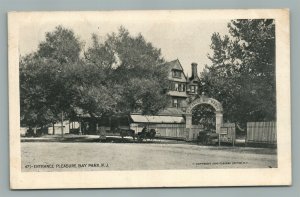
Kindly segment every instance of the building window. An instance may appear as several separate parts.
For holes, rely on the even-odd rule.
[[[185,84],[184,83],[172,82],[171,81],[169,88],[171,91],[175,91],[184,92],[186,88]]]
[[[173,73],[173,77],[177,78],[181,78],[181,71],[177,70],[174,70]]]
[[[179,89],[178,87],[179,92],[184,92],[185,90],[185,84],[179,84]]]
[[[174,100],[173,98],[173,104],[172,102],[173,107],[179,107],[178,101],[179,100],[175,98]]]
[[[174,90],[177,91],[178,91],[179,87],[179,84],[178,83],[174,83]]]
[[[191,85],[190,88],[190,92],[192,93],[196,93],[196,87],[193,85]]]

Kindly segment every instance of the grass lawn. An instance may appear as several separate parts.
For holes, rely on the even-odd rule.
[[[88,142],[21,142],[22,171],[59,171],[108,170],[150,170],[173,169],[191,169],[214,168],[272,168],[277,167],[277,150],[269,148],[261,148],[239,147],[223,146],[219,147],[209,146],[201,146],[184,143],[171,144],[161,143],[110,143]]]

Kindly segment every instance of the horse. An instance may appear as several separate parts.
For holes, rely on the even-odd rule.
[[[131,129],[120,129],[119,127],[118,131],[120,132],[120,137],[121,135],[122,140],[124,140],[124,137],[129,136],[131,136],[135,142],[135,131]]]

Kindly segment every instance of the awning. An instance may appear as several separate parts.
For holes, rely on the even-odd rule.
[[[130,115],[133,122],[138,123],[183,123],[185,122],[183,117],[164,116],[154,116],[136,115]]]

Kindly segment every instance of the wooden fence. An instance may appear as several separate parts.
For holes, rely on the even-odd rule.
[[[147,127],[150,131],[150,129],[155,129],[157,133],[156,137],[180,139],[186,139],[187,135],[185,127],[185,124],[148,124]],[[131,130],[132,129],[135,130],[135,133],[141,132],[143,128],[146,125],[142,124],[138,124],[134,123],[130,125]]]
[[[246,143],[251,143],[266,144],[270,144],[274,145],[277,144],[277,137],[276,126],[276,122],[248,122],[247,125],[247,130]]]
[[[166,138],[173,139],[180,139],[184,140],[188,139],[189,135],[189,131],[186,129],[186,125],[184,124],[151,124],[147,125],[147,127],[150,131],[150,129],[155,129],[157,133],[156,137]],[[228,142],[234,144],[235,136],[235,124],[233,123],[225,123],[221,128],[222,135],[220,136],[222,137],[221,142]],[[192,137],[191,141],[192,140],[197,140],[200,131],[204,131],[204,127],[200,125],[191,125]],[[135,123],[130,125],[131,129],[135,130],[135,133],[141,132],[144,126],[143,124],[135,124]]]
[[[186,139],[188,134],[186,131],[185,124],[148,124],[146,126],[148,130],[153,129],[155,129],[157,133],[156,137],[166,138],[173,139]],[[135,134],[137,134],[142,131],[143,127],[144,129],[145,124],[139,124],[133,123],[129,126],[121,126],[118,128],[125,129],[131,129],[135,131]],[[96,134],[100,134],[100,131],[105,131],[105,134],[111,136],[118,136],[121,134],[120,133],[114,130],[111,130],[110,127],[106,127],[100,126],[99,128],[99,132]]]
[[[161,124],[163,123],[157,124],[150,124],[144,125],[146,124],[131,123],[129,127],[128,126],[124,127],[120,127],[120,128],[125,129],[130,129],[134,130],[136,134],[142,131],[143,127],[146,126],[148,130],[153,129],[155,129],[157,133],[156,137],[161,138],[176,139],[185,140],[189,139],[189,129],[186,128],[186,124]],[[221,142],[228,142],[233,144],[234,146],[235,134],[235,124],[233,123],[224,123],[222,127],[221,128]],[[204,131],[204,127],[200,125],[191,125],[192,138],[189,140],[197,140],[198,136],[199,136],[199,132]],[[109,126],[102,129],[105,130],[107,135],[118,135],[120,134],[109,130]]]

